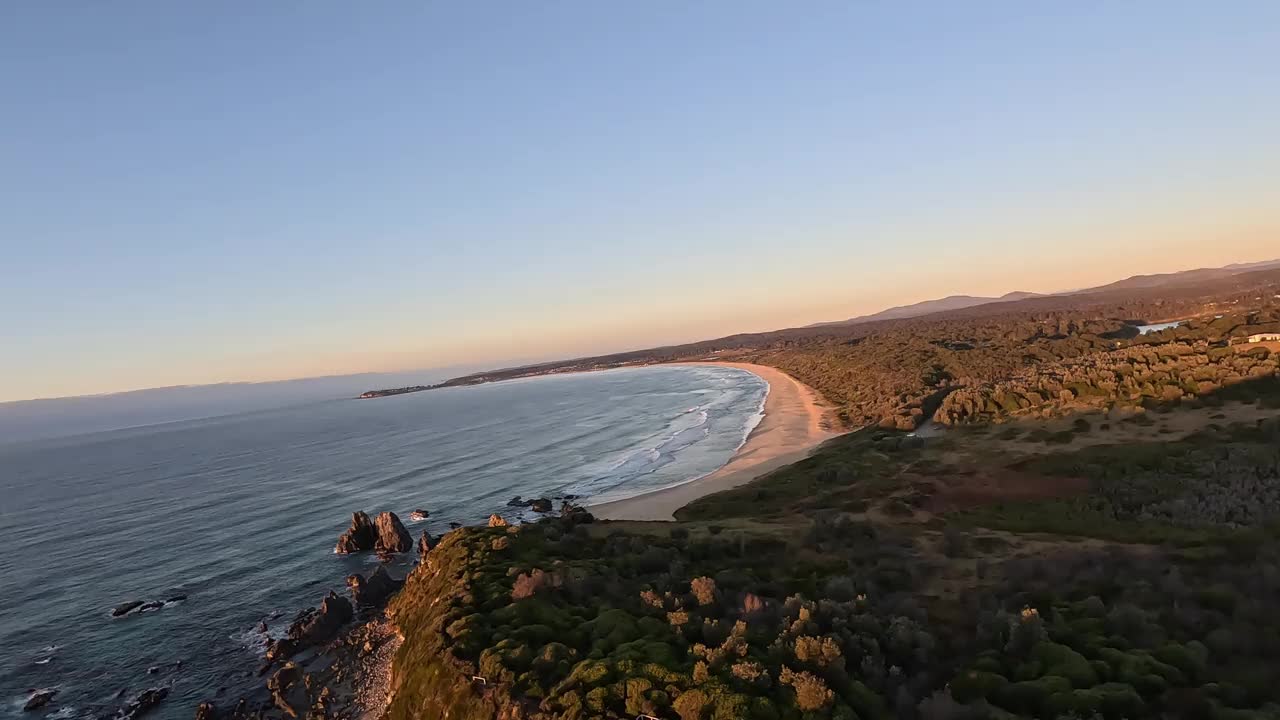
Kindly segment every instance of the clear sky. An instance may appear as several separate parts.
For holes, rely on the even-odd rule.
[[[0,9],[0,400],[168,385],[511,361],[616,350],[829,320],[946,294],[1073,288],[1139,273],[1280,257],[1280,2],[636,2],[120,2],[11,2]]]

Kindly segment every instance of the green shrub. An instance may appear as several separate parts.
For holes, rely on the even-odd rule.
[[[1097,675],[1088,659],[1068,646],[1050,642],[1041,642],[1033,650],[1033,657],[1045,666],[1045,675],[1063,677],[1069,680],[1075,689],[1083,689],[1091,687],[1098,682]]]
[[[987,699],[1010,683],[1003,675],[979,670],[968,670],[955,677],[950,684],[951,695],[959,702],[966,703],[982,699]]]

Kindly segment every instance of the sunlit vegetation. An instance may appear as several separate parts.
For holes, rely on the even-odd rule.
[[[392,719],[578,720],[652,717],[660,720],[989,719],[1095,720],[1280,718],[1280,383],[1274,350],[1231,343],[1280,321],[1270,292],[1280,273],[1257,273],[1228,284],[1001,303],[915,320],[803,329],[577,362],[585,368],[709,356],[777,365],[822,392],[854,430],[827,442],[808,458],[740,487],[700,499],[677,512],[678,523],[593,522],[584,512],[513,527],[465,528],[447,534],[411,577],[389,610],[406,638],[398,653]],[[1205,319],[1139,336],[1138,323],[1194,316]],[[940,436],[910,432],[935,415],[945,427]]]

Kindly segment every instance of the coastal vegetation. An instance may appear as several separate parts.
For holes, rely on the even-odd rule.
[[[389,712],[392,718],[677,718],[681,720],[859,718],[1266,718],[1280,713],[1280,625],[1272,607],[1280,589],[1280,418],[1208,428],[1169,443],[1152,427],[1148,444],[1090,444],[1102,431],[1076,430],[1080,449],[1040,441],[1000,439],[988,429],[966,429],[932,440],[874,427],[833,439],[807,460],[771,473],[753,484],[701,499],[680,511],[678,523],[587,522],[586,514],[518,526],[462,529],[445,535],[392,603],[391,615],[407,638],[395,660],[400,684]]]
[[[1274,374],[1280,359],[1280,343],[1240,344],[1248,336],[1280,332],[1280,269],[1224,274],[1192,272],[1158,283],[1140,277],[1092,291],[998,302],[908,319],[842,323],[726,337],[703,342],[481,373],[452,379],[440,386],[469,385],[520,377],[691,360],[733,360],[777,367],[816,390],[833,406],[838,424],[849,430],[872,425],[909,431],[934,418],[945,424],[1000,421],[1019,415],[1063,415],[1087,408],[1129,407],[1210,394],[1241,380]],[[1172,318],[1187,321],[1164,331],[1140,334],[1139,326]]]
[[[826,442],[807,458],[733,489],[700,498],[676,512],[675,523],[597,521],[579,507],[518,526],[495,516],[486,527],[459,528],[421,547],[421,561],[386,610],[400,635],[386,716],[398,720],[585,720],[635,718],[666,720],[1208,719],[1280,718],[1280,354],[1271,344],[1241,342],[1280,328],[1280,273],[1268,271],[1152,288],[1141,286],[978,306],[926,317],[792,330],[460,378],[445,384],[468,384],[550,372],[695,359],[743,360],[778,367],[821,392],[850,431]],[[1138,326],[1171,318],[1187,322],[1141,335]],[[942,432],[915,432],[931,419]]]

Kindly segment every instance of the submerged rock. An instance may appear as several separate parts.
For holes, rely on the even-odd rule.
[[[127,614],[143,605],[143,601],[129,601],[116,606],[111,613],[113,617],[119,617]]]
[[[413,547],[413,539],[395,513],[387,511],[379,514],[376,521],[376,535],[375,550],[380,553],[399,553],[411,551]]]
[[[354,602],[358,605],[380,607],[384,605],[391,597],[403,585],[403,581],[397,581],[388,574],[384,567],[379,566],[366,578],[358,574],[353,574],[347,578],[347,584],[351,589]]]
[[[334,551],[340,554],[346,554],[373,549],[377,538],[377,533],[373,523],[363,511],[358,511],[352,514],[351,526],[340,536]]]
[[[164,687],[146,689],[118,711],[115,717],[118,720],[132,720],[148,712],[163,701],[169,695],[169,689]]]
[[[26,702],[23,707],[23,711],[33,711],[43,707],[51,702],[58,692],[55,688],[35,691]]]

